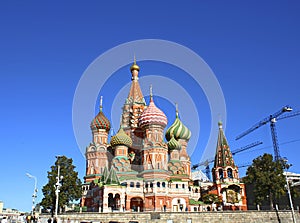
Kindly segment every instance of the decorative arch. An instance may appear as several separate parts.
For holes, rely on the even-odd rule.
[[[234,178],[233,173],[233,172],[232,168],[228,168],[227,170],[227,174],[228,178],[233,179]]]
[[[112,209],[110,210],[120,210],[121,198],[119,193],[117,193],[114,195],[113,193],[109,193],[108,196],[108,207]]]
[[[140,197],[134,197],[130,199],[130,209],[136,212],[142,212],[143,210],[143,199]]]

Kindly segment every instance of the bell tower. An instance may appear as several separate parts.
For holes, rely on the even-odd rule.
[[[108,138],[108,134],[110,130],[110,123],[104,114],[102,110],[102,97],[101,95],[100,104],[100,111],[92,121],[90,125],[92,132],[92,141],[86,149],[86,174],[85,179],[87,183],[102,175],[105,168],[108,168],[108,158],[107,151],[108,141],[107,143]]]
[[[212,172],[213,170],[213,179],[215,183],[237,182],[239,182],[239,180],[238,167],[235,165],[231,151],[224,133],[222,126],[222,122],[218,122],[219,129],[218,138],[216,150],[214,166]]]

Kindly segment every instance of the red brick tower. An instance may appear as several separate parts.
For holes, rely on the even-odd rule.
[[[223,130],[222,126],[222,122],[218,122],[219,130],[214,166],[212,172],[213,177],[213,181],[216,186],[216,190],[215,192],[222,200],[223,204],[223,208],[229,210],[247,210],[247,206],[245,188],[244,184],[240,183],[238,171],[238,167],[235,165],[232,154]]]

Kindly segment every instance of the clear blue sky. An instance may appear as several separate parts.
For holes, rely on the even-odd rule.
[[[54,163],[56,154],[65,155],[73,160],[81,179],[85,173],[85,159],[77,145],[72,126],[72,103],[77,84],[87,67],[99,56],[119,44],[141,39],[161,39],[175,42],[189,48],[202,57],[214,73],[219,82],[225,98],[227,112],[226,135],[232,150],[258,140],[263,141],[263,145],[235,156],[236,164],[250,163],[255,157],[266,152],[273,154],[272,144],[269,126],[264,126],[239,141],[235,141],[236,136],[254,124],[287,104],[300,111],[300,77],[300,41],[300,3],[296,1],[220,1],[190,1],[180,4],[173,1],[122,1],[103,4],[98,1],[89,1],[81,4],[75,1],[53,1],[49,2],[31,1],[0,1],[0,67],[1,127],[0,198],[6,208],[14,208],[25,211],[30,211],[34,180],[25,176],[27,172],[37,177],[39,191],[37,201],[42,199],[41,187],[47,183],[47,172]],[[281,156],[285,156],[293,165],[291,170],[300,173],[299,150],[300,145],[299,134],[300,116],[278,121],[277,130],[279,143],[291,142],[279,145]],[[204,93],[188,79],[186,88],[197,105],[201,123],[200,142],[191,158],[194,164],[200,161],[210,128],[210,111]],[[118,90],[130,81],[129,65],[112,76],[101,91],[105,98],[104,105],[109,106]],[[154,72],[161,74],[180,75],[178,69],[162,63],[153,63],[141,62],[141,76]],[[170,105],[165,105],[165,111],[171,124],[174,119],[174,111]],[[157,105],[164,109],[163,101],[158,98]],[[245,175],[245,168],[240,170],[240,176]],[[179,84],[184,85],[184,81],[179,79]],[[111,115],[106,106],[104,111]]]

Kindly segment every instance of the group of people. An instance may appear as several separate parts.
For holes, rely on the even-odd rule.
[[[57,223],[57,218],[55,216],[52,220],[51,216],[49,219],[48,217],[47,223]]]
[[[32,216],[33,215],[28,215],[26,218],[26,222],[29,223],[37,223],[39,219],[35,216],[34,215]]]

